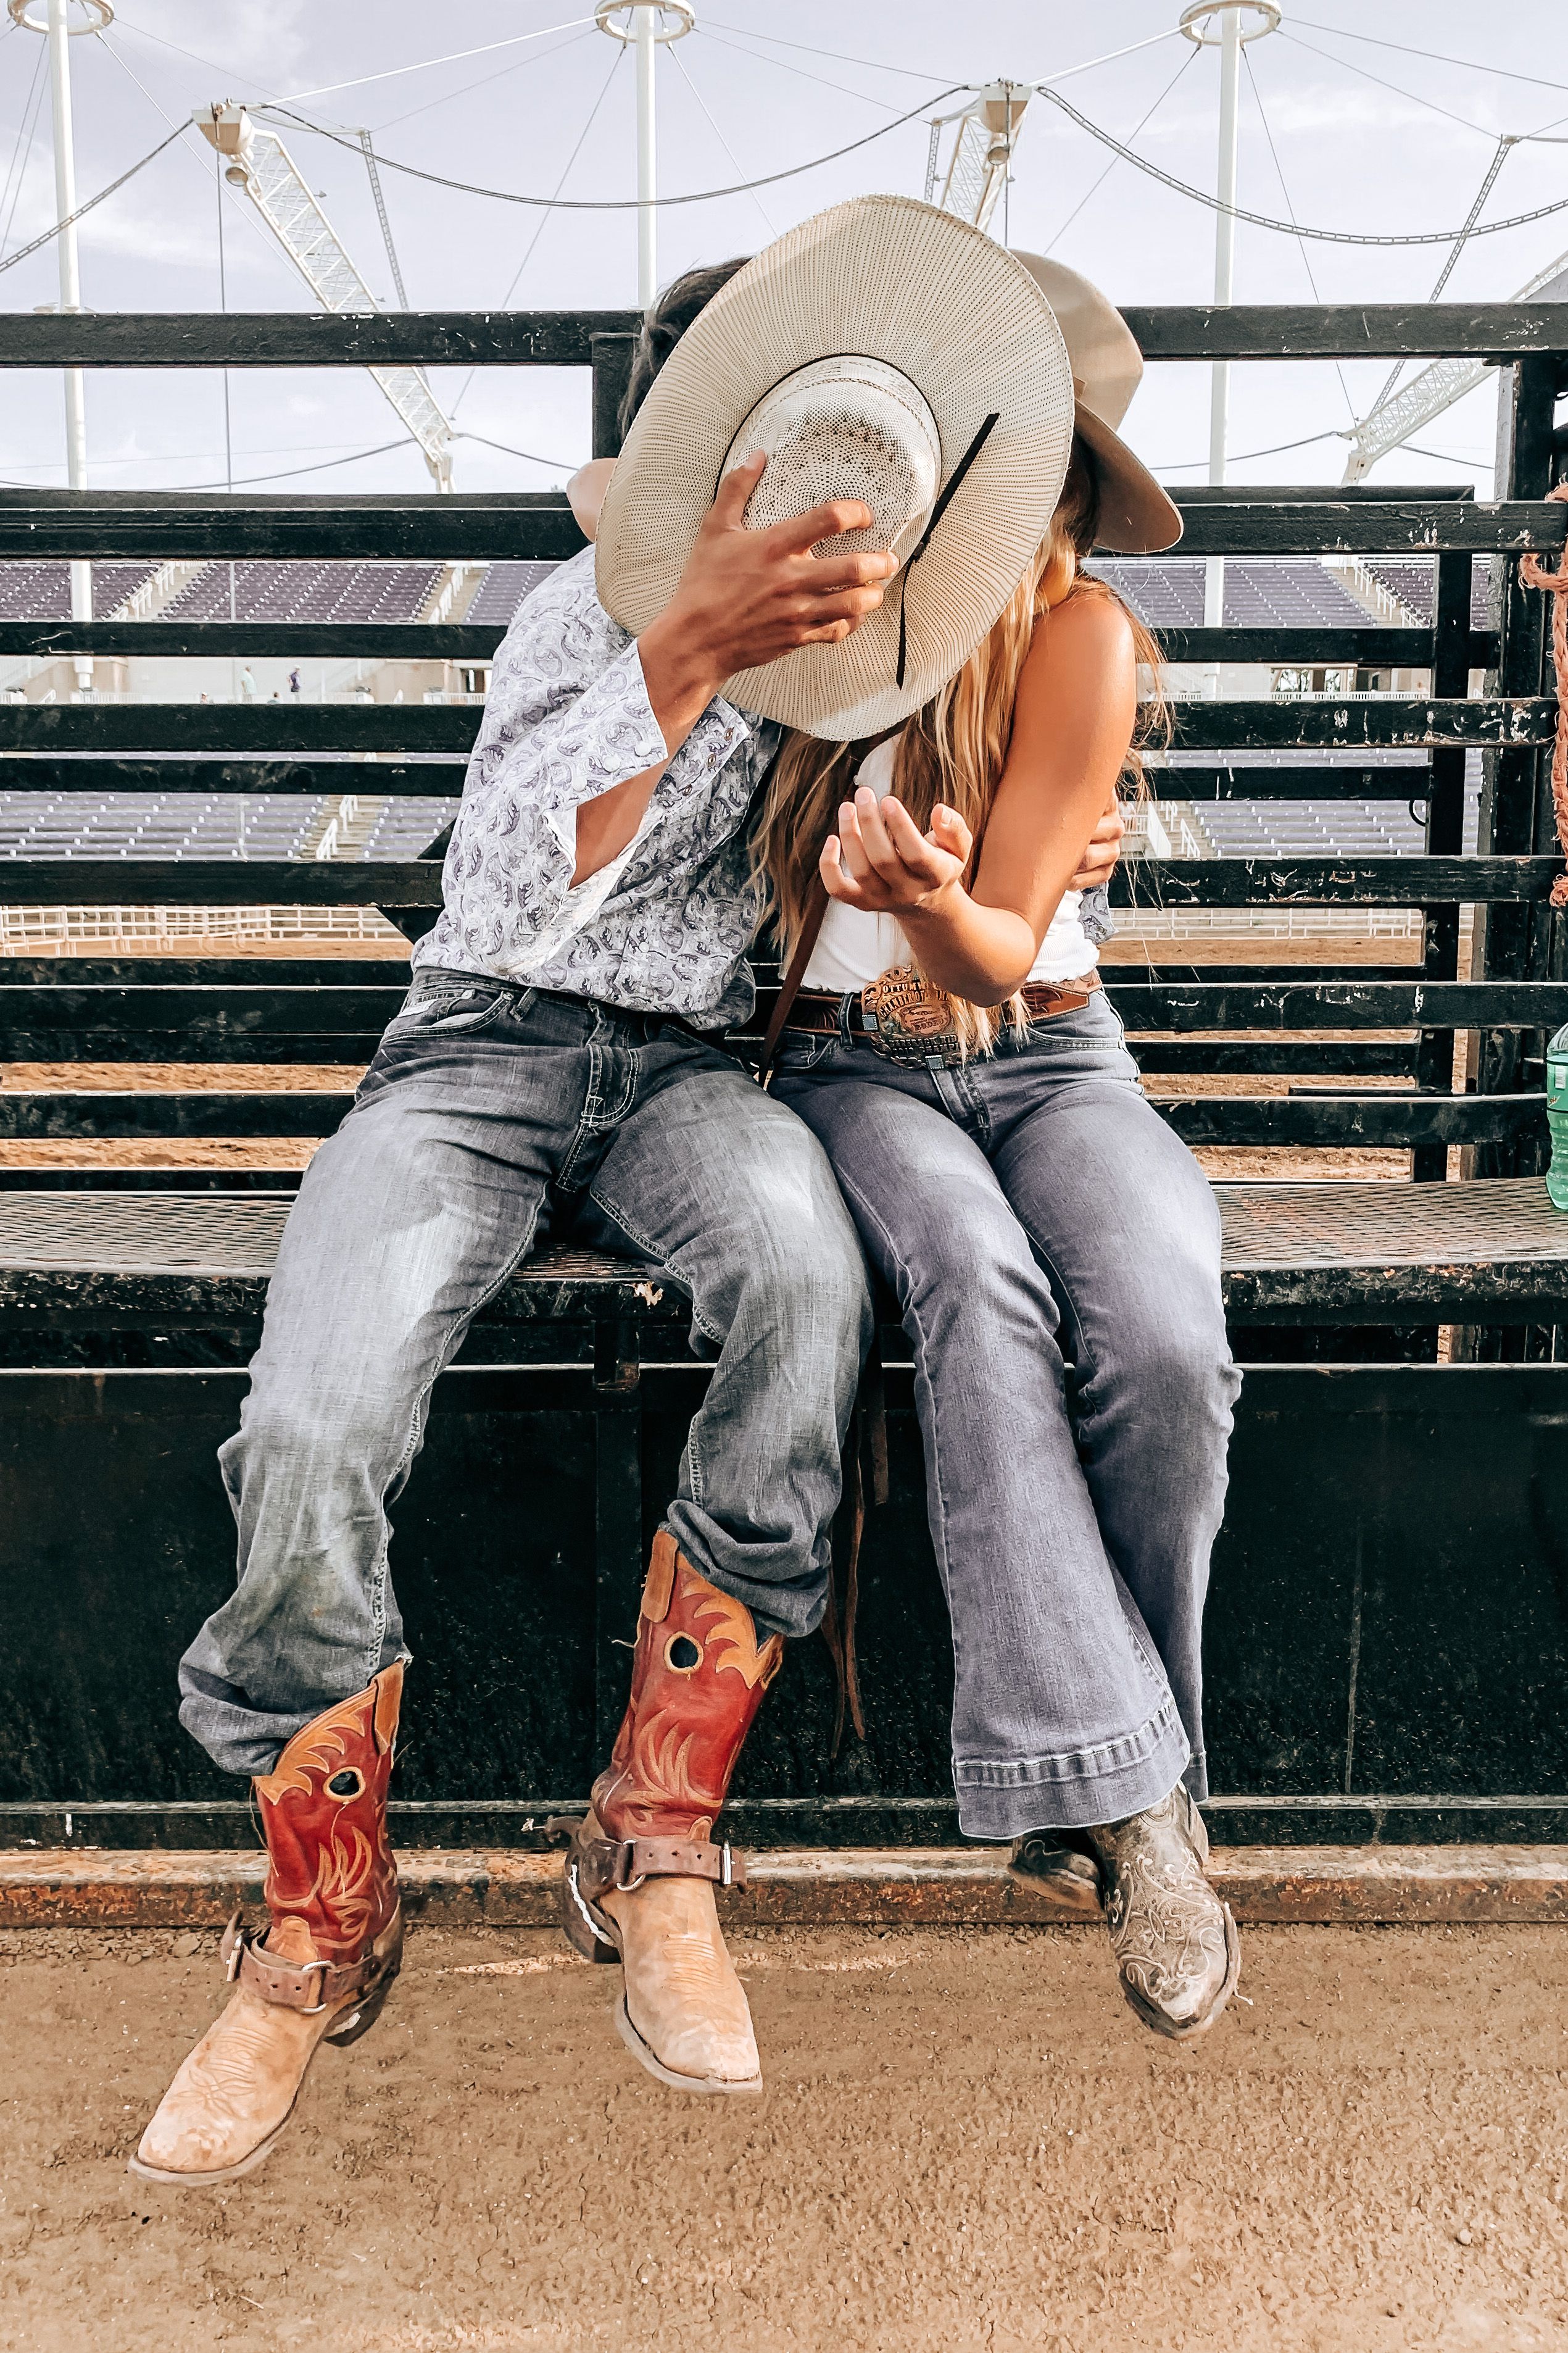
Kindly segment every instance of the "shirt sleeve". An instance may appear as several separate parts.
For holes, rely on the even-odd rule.
[[[516,809],[527,805],[544,817],[564,815],[671,756],[651,706],[637,647],[605,616],[594,593],[592,571],[574,563],[528,599],[500,650],[465,791],[468,797],[503,799]]]

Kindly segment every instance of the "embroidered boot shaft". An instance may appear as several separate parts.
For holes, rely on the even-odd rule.
[[[776,1633],[759,1643],[753,1620],[745,1606],[706,1581],[680,1555],[672,1535],[662,1530],[655,1541],[641,1604],[630,1700],[606,1769],[595,1781],[591,1798],[595,1814],[611,1838],[708,1841],[738,1758],[768,1684],[783,1662],[784,1642]]]
[[[270,1863],[263,1894],[272,1921],[267,1947],[291,1953],[299,1938],[282,1932],[289,1920],[303,1924],[315,1957],[340,1967],[353,1964],[390,1925],[398,1905],[395,1868],[386,1838],[386,1801],[401,1697],[403,1668],[396,1663],[378,1675],[368,1688],[312,1721],[289,1742],[272,1773],[254,1781]]]
[[[723,1946],[713,1885],[744,1885],[743,1863],[710,1839],[744,1740],[784,1653],[781,1636],[760,1641],[750,1610],[694,1571],[666,1531],[655,1540],[639,1616],[630,1700],[606,1768],[594,1785],[590,1812],[575,1831],[564,1867],[561,1918],[570,1942],[588,1959],[622,1963],[622,1993],[616,2009],[616,2029],[645,2069],[675,2090],[710,2094],[756,2093],[763,2081],[745,1995]]]

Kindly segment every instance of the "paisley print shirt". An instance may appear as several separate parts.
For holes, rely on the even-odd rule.
[[[591,547],[561,566],[526,598],[500,649],[443,874],[444,913],[414,953],[414,964],[498,976],[637,1010],[676,1014],[711,1028],[745,1018],[754,997],[745,957],[761,910],[748,866],[747,818],[781,732],[716,698],[663,772],[633,842],[604,869],[573,887],[578,807],[666,759],[665,741],[649,702],[636,643],[597,601]]]

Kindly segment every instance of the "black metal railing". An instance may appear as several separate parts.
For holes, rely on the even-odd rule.
[[[1141,860],[1124,872],[1118,897],[1165,908],[1394,907],[1421,912],[1421,967],[1339,971],[1327,939],[1318,968],[1189,976],[1177,951],[1135,980],[1112,967],[1110,985],[1151,1073],[1343,1076],[1343,1092],[1174,1099],[1167,1114],[1192,1141],[1407,1147],[1418,1179],[1444,1178],[1456,1144],[1479,1176],[1529,1175],[1542,1164],[1542,1033],[1568,1016],[1562,923],[1548,904],[1556,851],[1543,760],[1554,729],[1542,596],[1518,586],[1517,554],[1561,555],[1565,511],[1543,497],[1563,469],[1555,402],[1568,369],[1568,305],[1488,305],[1137,309],[1127,316],[1152,362],[1467,354],[1497,362],[1504,388],[1500,498],[1481,501],[1461,489],[1223,488],[1182,492],[1185,555],[1430,554],[1436,573],[1431,627],[1184,628],[1165,633],[1168,658],[1191,663],[1389,664],[1427,673],[1428,692],[1361,700],[1182,702],[1167,787],[1191,801],[1363,797],[1425,806],[1425,856],[1407,859]],[[380,796],[453,795],[479,717],[472,706],[61,703],[0,706],[0,789],[320,794],[357,785]],[[0,557],[503,560],[567,556],[583,543],[562,493],[339,497],[15,491],[0,493]],[[385,965],[321,964],[305,984],[219,962],[0,958],[0,1056],[13,1060],[362,1060],[394,999]],[[589,311],[332,318],[295,314],[9,317],[0,323],[0,366],[359,366],[384,361],[590,369],[595,450],[611,451],[637,322],[630,313]],[[375,905],[416,934],[439,901],[438,873],[427,859],[384,863],[76,859],[0,863],[0,903]],[[502,631],[467,624],[95,621],[0,624],[0,653],[488,660]],[[318,1134],[340,1114],[343,1094],[226,1095],[0,1092],[0,1136]],[[1461,856],[1467,754],[1479,750],[1485,773],[1479,855]],[[1471,570],[1478,555],[1491,558],[1493,609],[1484,628],[1471,623]],[[1461,916],[1473,909],[1478,945],[1470,978],[1458,979]],[[1469,1082],[1455,1084],[1454,1040],[1468,1030],[1479,1038]],[[1410,1092],[1352,1091],[1356,1077],[1409,1080]]]

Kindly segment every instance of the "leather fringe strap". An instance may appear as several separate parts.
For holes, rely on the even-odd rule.
[[[1560,570],[1549,572],[1532,552],[1520,557],[1520,577],[1522,585],[1552,593],[1552,648],[1558,708],[1551,772],[1553,811],[1559,845],[1568,861],[1568,550],[1566,546]],[[1568,874],[1567,871],[1553,881],[1550,904],[1559,908],[1568,905]],[[1568,483],[1560,483],[1546,494],[1551,501],[1568,502]]]
[[[867,1733],[858,1672],[856,1640],[858,1602],[858,1566],[868,1493],[873,1504],[885,1506],[889,1496],[889,1467],[884,1377],[879,1340],[874,1339],[864,1368],[844,1463],[842,1501],[834,1524],[827,1605],[822,1630],[835,1669],[837,1701],[829,1758],[836,1759],[840,1751],[847,1713],[857,1736],[864,1742]]]

